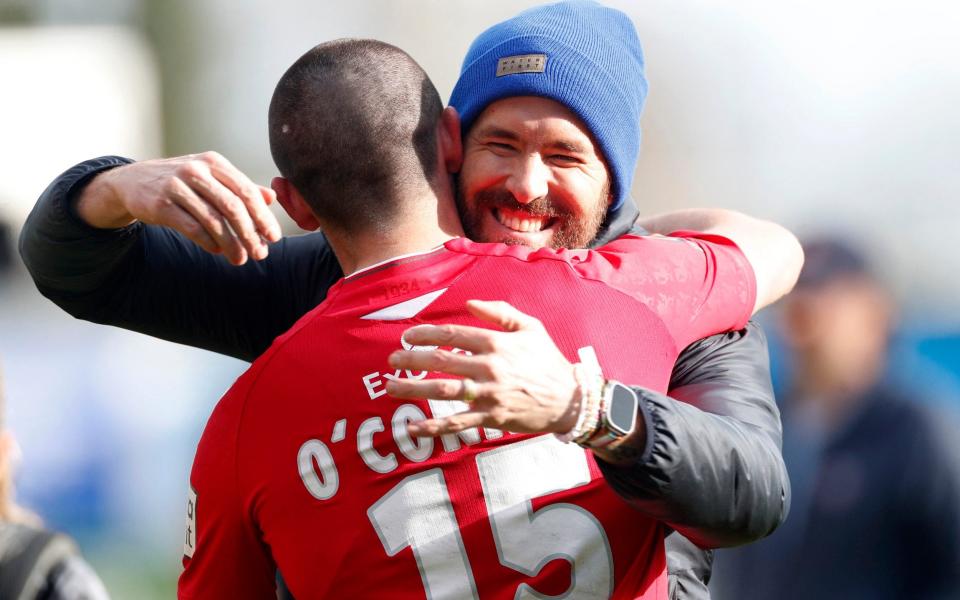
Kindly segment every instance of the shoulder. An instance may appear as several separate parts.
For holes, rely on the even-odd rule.
[[[91,566],[79,555],[73,555],[66,558],[54,571],[51,576],[51,594],[48,600],[108,600],[109,596],[105,586]]]
[[[232,405],[224,408],[239,418],[245,407],[252,399],[264,393],[268,395],[274,382],[287,376],[295,370],[300,361],[291,360],[291,357],[298,356],[302,339],[318,328],[323,329],[323,313],[326,305],[321,303],[301,317],[284,333],[275,338],[271,344],[249,367],[236,381],[223,397],[215,410],[214,417],[222,404]]]

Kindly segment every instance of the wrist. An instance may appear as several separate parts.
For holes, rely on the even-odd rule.
[[[131,225],[137,219],[126,209],[115,183],[118,173],[125,169],[125,165],[98,174],[89,181],[80,192],[76,200],[75,209],[76,215],[89,226],[100,229],[117,229]]]
[[[570,375],[566,389],[569,393],[560,392],[559,397],[569,398],[562,413],[555,422],[553,428],[558,435],[562,432],[568,432],[573,430],[576,426],[580,417],[584,394],[583,388],[580,382],[580,378],[579,371],[581,367],[577,364],[570,365]]]
[[[589,429],[585,429],[574,441],[581,446],[595,450],[616,446],[635,432],[639,401],[636,393],[629,387],[613,380],[601,379],[599,389],[599,400]]]

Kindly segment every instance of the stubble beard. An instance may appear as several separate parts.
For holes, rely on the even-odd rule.
[[[485,212],[490,209],[499,208],[526,212],[532,216],[558,219],[559,225],[548,244],[551,248],[586,248],[597,235],[605,219],[609,200],[609,186],[606,186],[591,208],[578,218],[568,211],[562,210],[555,206],[548,196],[533,201],[524,205],[516,201],[510,192],[502,188],[485,189],[474,195],[472,202],[468,202],[460,187],[456,188],[456,203],[464,231],[468,238],[480,242],[497,242],[512,245],[527,245],[524,239],[507,235],[500,239],[486,239],[481,228]]]

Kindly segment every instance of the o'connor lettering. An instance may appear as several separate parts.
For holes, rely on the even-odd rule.
[[[435,439],[430,437],[411,437],[406,430],[408,424],[428,417],[419,406],[412,404],[402,404],[394,409],[387,424],[381,416],[370,417],[360,423],[348,424],[344,418],[337,422],[338,429],[343,427],[349,436],[355,438],[355,447],[364,465],[376,473],[383,474],[392,472],[400,466],[400,459],[420,464],[432,455],[435,447]],[[339,488],[339,474],[333,455],[326,444],[318,439],[309,439],[302,444],[296,457],[299,474],[305,486],[312,496],[318,500],[328,500],[336,494]],[[473,428],[454,434],[446,434],[440,437],[443,452],[447,453],[461,450],[462,444],[473,445],[481,442],[482,437],[488,440],[500,438],[506,434],[501,430]],[[440,418],[469,409],[465,403],[453,401],[430,401],[428,403],[431,418]]]
[[[423,462],[434,453],[435,438],[412,438],[407,431],[408,424],[428,417],[419,406],[407,403],[395,408],[389,420],[389,427],[380,416],[371,417],[358,424],[348,425],[347,419],[336,420],[334,442],[342,441],[346,437],[348,428],[354,429],[351,433],[355,437],[355,446],[363,464],[376,473],[385,474],[393,471],[401,465],[397,455],[413,463]],[[331,499],[339,490],[339,475],[335,461],[327,445],[318,439],[309,439],[302,444],[297,457],[298,470],[305,487],[316,500]],[[425,371],[415,373],[407,370],[396,370],[389,372],[373,371],[362,377],[362,384],[370,400],[375,400],[386,394],[385,381],[404,379],[422,379],[429,374]],[[461,444],[472,445],[480,443],[483,437],[488,440],[502,438],[506,432],[489,428],[471,428],[458,433],[439,436],[444,453],[456,452],[462,448]],[[443,418],[469,409],[468,404],[457,401],[442,401],[428,400],[429,418]],[[590,369],[596,369],[599,375],[600,366],[593,347],[587,346],[578,350],[580,361]],[[401,339],[402,346],[407,349],[431,350],[436,347],[415,347]],[[450,348],[452,353],[470,353],[458,348]]]
[[[376,473],[385,474],[399,468],[401,458],[419,464],[434,454],[435,438],[412,438],[406,430],[410,422],[431,418],[442,418],[469,409],[464,402],[428,400],[429,416],[417,405],[406,403],[395,408],[387,424],[381,416],[370,417],[360,423],[348,424],[347,419],[336,420],[334,441],[342,441],[348,434],[355,438],[355,446],[363,464]],[[319,439],[308,439],[301,445],[297,457],[298,471],[305,486],[312,496],[320,501],[334,497],[339,488],[339,474],[334,458],[327,445]],[[371,401],[386,395],[386,381],[404,379],[424,379],[429,373],[425,371],[394,370],[385,372],[373,371],[361,377],[362,387]],[[461,449],[462,444],[473,445],[481,442],[483,438],[490,440],[503,437],[503,430],[473,428],[454,434],[446,434],[440,437],[444,453],[454,452]],[[407,349],[431,350],[436,347],[414,347],[401,339],[402,346]],[[452,353],[469,353],[459,348],[451,348]]]

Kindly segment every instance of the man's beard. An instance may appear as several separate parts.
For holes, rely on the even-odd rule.
[[[474,241],[483,242],[498,242],[513,245],[521,245],[525,243],[523,239],[506,235],[499,239],[484,239],[482,235],[483,215],[486,209],[504,209],[528,213],[530,216],[556,220],[558,225],[549,242],[551,248],[585,248],[596,236],[606,216],[609,194],[609,184],[603,189],[599,198],[578,219],[569,211],[560,208],[551,201],[549,196],[537,199],[527,204],[522,204],[516,201],[511,193],[502,188],[484,189],[476,194],[469,206],[461,188],[457,186],[456,199],[457,207],[466,236]]]

